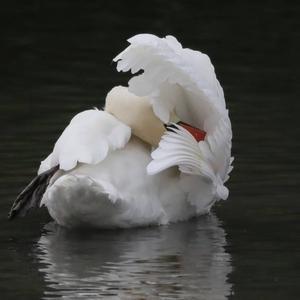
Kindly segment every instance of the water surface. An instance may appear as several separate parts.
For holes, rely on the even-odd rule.
[[[1,113],[0,184],[0,295],[2,299],[185,299],[299,299],[300,266],[299,137],[298,115],[300,107],[298,73],[299,3],[277,0],[246,3],[242,1],[209,1],[154,1],[150,4],[134,1],[101,3],[97,1],[73,1],[31,1],[7,4],[0,12],[1,19],[5,24],[1,30],[0,108]],[[50,152],[53,144],[72,116],[82,110],[96,106],[101,107],[106,93],[114,85],[126,83],[127,76],[116,72],[111,60],[126,44],[125,39],[139,32],[151,32],[159,35],[174,34],[185,46],[202,50],[210,55],[224,89],[232,121],[234,135],[233,146],[235,168],[229,183],[230,195],[229,200],[218,203],[213,211],[213,215],[170,226],[129,230],[86,232],[69,232],[55,226],[44,210],[32,213],[30,217],[11,223],[6,220],[6,214],[15,196],[35,173],[40,161]]]

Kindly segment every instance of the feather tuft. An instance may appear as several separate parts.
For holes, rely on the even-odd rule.
[[[104,160],[110,152],[124,147],[130,139],[131,133],[131,129],[126,125],[117,120],[115,117],[108,113],[100,110],[87,110],[76,115],[71,121],[57,141],[52,152],[41,164],[38,174],[46,171],[54,166],[59,165],[61,169],[67,171],[73,169],[79,163],[96,164]]]

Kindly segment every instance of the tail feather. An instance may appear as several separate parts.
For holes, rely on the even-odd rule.
[[[8,216],[10,220],[17,216],[25,216],[30,209],[39,207],[42,198],[45,191],[49,184],[50,180],[59,168],[59,166],[57,165],[35,177],[18,196],[14,202]]]

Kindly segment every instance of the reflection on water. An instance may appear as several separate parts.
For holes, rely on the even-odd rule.
[[[157,228],[148,228],[114,231],[103,231],[90,233],[69,231],[58,227],[51,223],[46,226],[46,232],[39,239],[35,253],[41,265],[39,271],[43,274],[46,285],[44,299],[62,298],[67,299],[97,299],[101,296],[112,299],[181,299],[226,299],[231,290],[231,284],[227,282],[227,278],[231,271],[230,256],[223,248],[226,244],[225,233],[218,220],[215,216],[208,216],[198,220]]]

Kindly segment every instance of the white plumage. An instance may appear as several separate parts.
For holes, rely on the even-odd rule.
[[[130,46],[116,57],[118,71],[130,71],[134,73],[143,70],[142,74],[132,77],[129,82],[129,91],[136,96],[148,98],[154,113],[164,124],[170,124],[171,116],[175,114],[183,121],[206,131],[205,140],[198,142],[186,129],[174,123],[172,131],[166,131],[156,149],[131,134],[131,128],[106,111],[90,110],[81,113],[74,117],[54,146],[54,150],[41,164],[39,172],[43,172],[58,164],[60,168],[52,178],[41,203],[47,206],[50,214],[59,224],[69,227],[84,225],[91,225],[99,227],[126,227],[151,224],[164,224],[187,219],[195,215],[207,213],[215,201],[228,198],[228,191],[224,184],[231,169],[231,124],[225,104],[223,91],[215,75],[214,69],[207,55],[185,48],[173,37],[159,38],[153,35],[141,34],[129,39]]]
[[[71,121],[57,141],[55,145],[52,153],[48,156],[46,160],[42,162],[38,172],[39,174],[56,165],[59,165],[62,170],[68,171],[76,167],[77,163],[96,164],[104,160],[111,152],[124,147],[130,139],[131,133],[131,129],[126,125],[120,122],[110,114],[103,111],[95,110],[87,110],[76,115]]]

